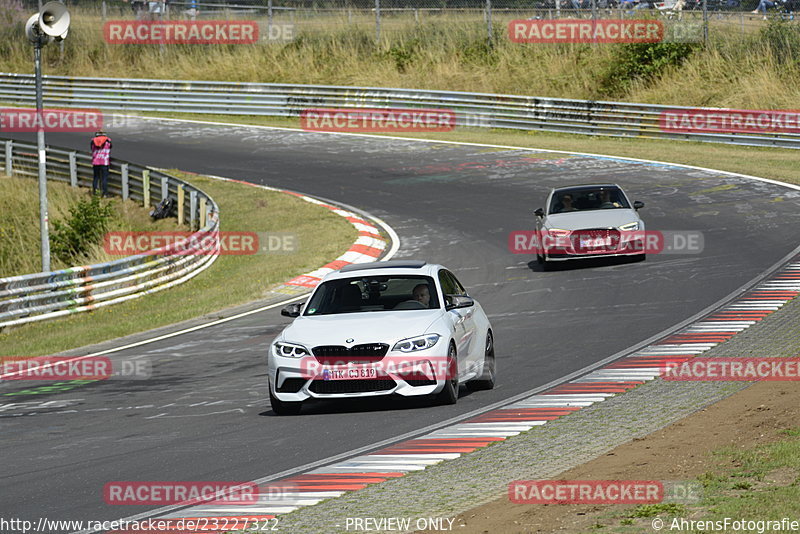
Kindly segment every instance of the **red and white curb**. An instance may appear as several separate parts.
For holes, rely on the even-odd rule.
[[[371,262],[377,261],[386,249],[386,241],[380,234],[379,229],[362,217],[354,213],[298,193],[282,190],[282,192],[294,195],[304,200],[329,209],[334,213],[347,219],[359,232],[357,240],[347,251],[335,260],[316,270],[294,278],[285,283],[289,285],[311,288],[316,287],[324,276],[349,264]]]
[[[313,288],[317,286],[325,275],[350,264],[372,262],[377,261],[386,252],[387,240],[380,235],[380,230],[363,216],[315,198],[296,192],[224,177],[209,175],[203,175],[213,179],[236,183],[291,195],[313,204],[329,209],[334,213],[347,219],[355,228],[358,232],[358,238],[346,252],[331,262],[313,271],[298,276],[288,281],[283,285],[298,288]],[[387,259],[392,256],[399,246],[399,240],[396,235],[391,235],[393,247],[391,251],[385,255]],[[383,228],[390,229],[385,224]]]
[[[800,261],[794,261],[725,306],[654,343],[586,375],[503,407],[416,438],[400,442],[376,451],[263,485],[258,504],[244,506],[196,506],[164,515],[158,518],[251,518],[268,519],[335,497],[449,460],[547,423],[640,385],[659,376],[665,363],[690,359],[728,340],[782,307],[800,294]],[[278,498],[268,488],[285,487]]]

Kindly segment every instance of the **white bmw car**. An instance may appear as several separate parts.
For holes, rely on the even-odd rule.
[[[464,384],[471,389],[490,389],[494,387],[495,375],[494,343],[491,325],[480,304],[469,296],[454,275],[444,267],[422,261],[395,260],[391,261],[349,265],[326,276],[305,304],[289,304],[281,314],[297,318],[280,333],[270,346],[268,358],[268,375],[271,406],[275,414],[297,414],[306,399],[352,398],[388,395],[415,396],[429,395],[441,404],[453,404],[457,401],[459,384]]]

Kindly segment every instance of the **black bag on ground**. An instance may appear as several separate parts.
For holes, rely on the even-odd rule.
[[[176,204],[174,199],[170,198],[167,198],[163,200],[150,211],[150,216],[154,219],[159,219],[166,218],[171,216]]]

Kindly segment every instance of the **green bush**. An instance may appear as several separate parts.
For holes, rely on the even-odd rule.
[[[628,90],[635,81],[650,81],[655,79],[669,67],[678,67],[691,55],[698,45],[691,43],[636,43],[619,45],[616,49],[614,57],[605,73],[601,77],[600,84],[604,92],[613,96],[621,96]]]
[[[760,31],[760,37],[765,46],[771,51],[774,57],[779,64],[790,64],[800,62],[800,28],[780,18],[772,18]]]
[[[70,208],[70,217],[64,222],[54,221],[51,237],[51,246],[53,254],[60,260],[68,264],[73,264],[78,262],[90,252],[90,247],[99,243],[108,229],[113,213],[113,209],[110,203],[104,203],[98,195],[92,195],[89,200],[79,200],[77,204]]]

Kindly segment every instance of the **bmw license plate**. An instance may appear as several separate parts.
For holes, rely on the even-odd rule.
[[[325,369],[322,372],[322,378],[327,381],[330,380],[365,380],[377,378],[377,371],[375,368],[365,367],[339,367],[341,368]]]

